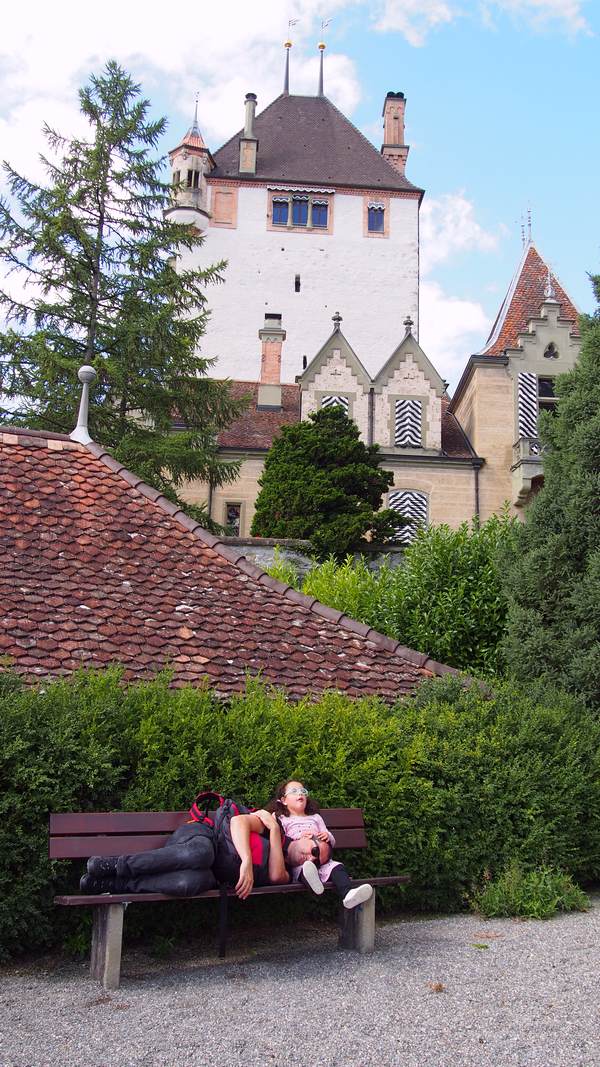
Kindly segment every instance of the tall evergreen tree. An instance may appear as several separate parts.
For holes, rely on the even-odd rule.
[[[600,708],[600,308],[593,317],[582,317],[582,352],[576,368],[557,379],[558,410],[555,416],[548,414],[541,420],[540,434],[547,449],[544,460],[544,486],[534,500],[512,546],[506,583],[509,605],[509,623],[503,651],[508,669],[523,682],[536,677],[582,696],[589,705]],[[596,297],[600,302],[600,275],[592,279]]]
[[[403,522],[393,510],[380,511],[383,493],[393,483],[393,475],[379,468],[379,449],[377,445],[366,446],[360,439],[358,427],[338,406],[314,412],[306,421],[284,428],[274,442],[266,458],[251,533],[259,536],[309,538],[318,556],[323,558],[331,554],[339,558],[360,545],[361,538],[370,533],[378,542],[390,538]]]
[[[0,261],[8,278],[0,300],[4,328],[0,334],[0,420],[60,432],[72,430],[80,391],[76,370],[84,363],[93,365],[99,377],[91,390],[90,431],[93,438],[113,451],[116,457],[175,501],[182,482],[197,477],[216,486],[234,479],[239,465],[219,460],[215,436],[240,410],[225,384],[206,377],[212,361],[200,357],[197,347],[207,322],[206,285],[221,280],[222,263],[205,270],[174,267],[178,254],[196,249],[203,240],[195,228],[166,220],[162,212],[169,202],[171,188],[163,179],[164,160],[156,156],[156,147],[166,128],[166,120],[149,118],[150,105],[127,73],[111,61],[100,76],[93,76],[79,92],[80,108],[91,130],[87,139],[67,139],[45,125],[43,132],[52,154],[41,157],[47,177],[46,185],[37,185],[4,164],[12,199],[0,201]],[[12,273],[20,285],[19,295],[9,292]],[[172,432],[175,412],[185,429]]]

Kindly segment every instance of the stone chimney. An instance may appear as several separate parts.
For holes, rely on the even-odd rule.
[[[406,99],[403,92],[387,92],[382,113],[384,121],[384,140],[380,151],[384,157],[400,174],[404,175],[409,146],[404,144],[404,120]]]
[[[247,93],[245,99],[245,127],[239,145],[239,174],[256,174],[256,169],[258,142],[254,130],[254,122],[257,98],[255,93]]]
[[[262,343],[260,384],[258,389],[257,408],[262,409],[280,410],[282,405],[281,376],[281,358],[283,342],[286,338],[286,332],[281,325],[282,318],[281,314],[266,312],[264,327],[257,333]]]

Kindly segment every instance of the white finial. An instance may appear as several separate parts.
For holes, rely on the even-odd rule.
[[[93,367],[85,365],[78,370],[78,377],[82,385],[82,391],[77,424],[75,429],[69,434],[70,439],[83,444],[89,444],[92,440],[88,428],[89,389],[90,385],[96,378],[97,374]]]

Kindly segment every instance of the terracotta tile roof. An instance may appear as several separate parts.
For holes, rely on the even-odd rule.
[[[282,384],[282,407],[280,411],[261,410],[257,407],[258,383],[254,382],[232,381],[230,385],[231,394],[236,400],[250,395],[251,401],[246,411],[225,430],[220,433],[218,439],[220,445],[224,447],[269,449],[277,432],[284,426],[293,424],[300,421],[300,387],[295,384]]]
[[[241,551],[222,543],[120,465],[97,445],[76,445],[65,437],[4,428],[0,435],[0,653],[26,678],[66,675],[82,665],[99,668],[116,661],[123,664],[128,678],[145,678],[169,663],[174,671],[174,685],[209,683],[223,695],[243,688],[247,672],[257,673],[297,697],[334,688],[353,696],[379,693],[388,700],[413,689],[423,675],[441,674],[451,670],[277,582],[245,558]]]
[[[473,458],[476,454],[465,432],[453,413],[448,410],[451,400],[445,394],[442,398],[442,419],[441,436],[442,452],[450,458]]]
[[[329,184],[370,189],[409,190],[418,193],[422,192],[397,171],[341,112],[327,98],[283,94],[255,117],[254,128],[259,142],[256,175],[239,175],[239,141],[242,134],[241,130],[213,154],[217,169],[211,172],[210,178],[231,178],[254,181],[258,179],[291,183]]]
[[[529,319],[538,317],[544,298],[548,274],[548,268],[533,245],[529,244],[526,248],[522,259],[482,352],[489,355],[501,355],[508,348],[516,348],[518,343],[518,334],[526,332]],[[560,317],[573,323],[573,335],[579,335],[577,310],[554,275],[550,274],[557,300],[561,306]]]

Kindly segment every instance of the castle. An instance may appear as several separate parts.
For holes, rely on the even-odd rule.
[[[212,518],[237,534],[248,536],[266,453],[277,431],[323,406],[339,403],[355,421],[365,442],[380,444],[383,465],[395,478],[384,503],[412,521],[400,533],[409,542],[419,523],[458,525],[476,515],[484,520],[508,503],[518,515],[543,478],[543,459],[537,433],[538,411],[555,405],[554,378],[572,367],[580,351],[576,309],[530,240],[525,246],[523,256],[489,336],[479,353],[470,357],[453,398],[419,343],[419,209],[425,192],[405,177],[409,146],[404,143],[405,98],[403,92],[388,92],[383,105],[383,141],[380,153],[323,94],[323,44],[317,96],[289,93],[289,41],[283,93],[258,115],[256,95],[247,93],[243,128],[213,154],[206,146],[196,117],[180,144],[170,152],[174,198],[167,214],[194,225],[206,239],[193,264],[204,266],[227,259],[226,282],[209,293],[211,317],[202,345],[203,355],[215,358],[217,374],[231,378],[234,395],[251,397],[247,412],[218,439],[223,455],[242,460],[238,482],[215,490],[196,482],[186,486],[186,499],[207,504]]]

